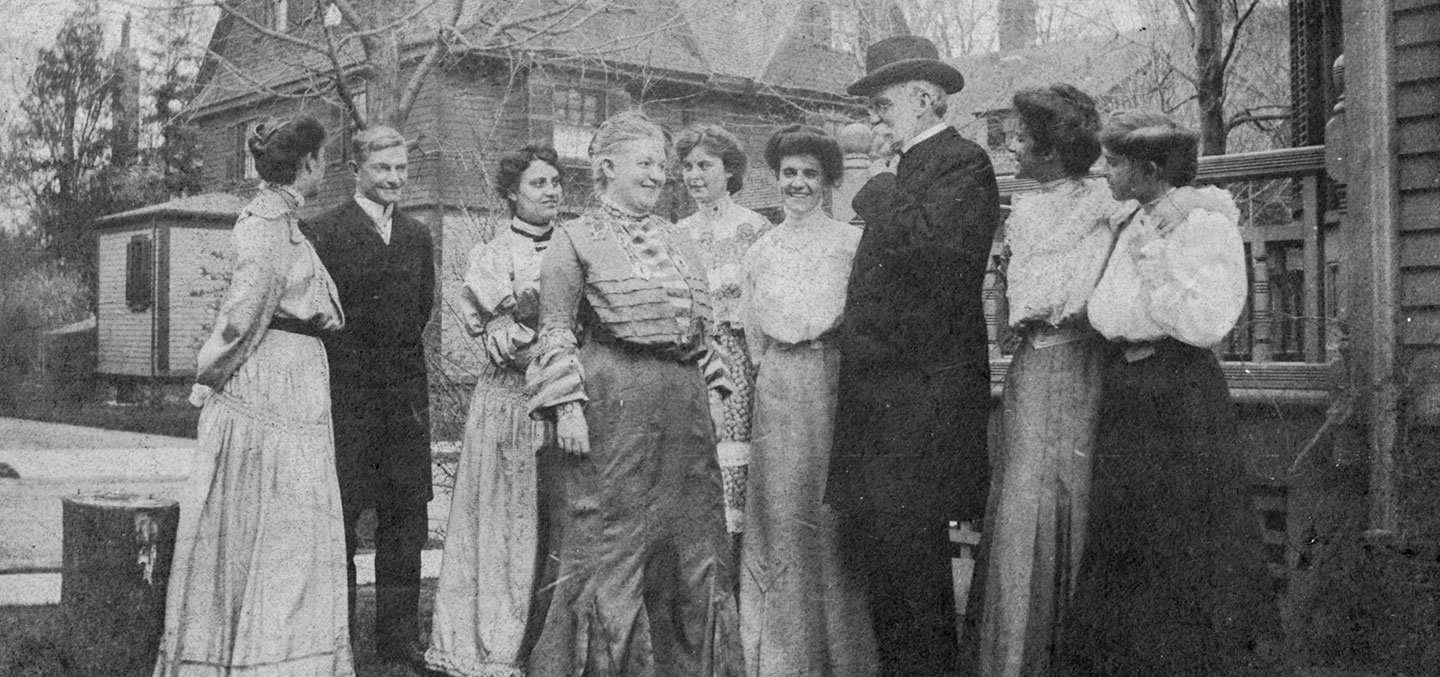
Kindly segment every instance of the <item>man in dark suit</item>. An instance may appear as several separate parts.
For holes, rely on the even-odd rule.
[[[432,496],[427,374],[422,334],[433,310],[434,278],[432,241],[427,227],[402,212],[398,205],[409,175],[405,139],[392,128],[374,127],[354,135],[350,166],[355,176],[355,197],[309,222],[306,230],[337,286],[346,327],[325,337],[330,369],[337,466],[345,524],[351,624],[354,629],[356,528],[363,511],[375,510],[376,650],[383,660],[414,663],[419,657],[418,607],[422,549],[428,537],[426,506]]]
[[[990,406],[987,337],[981,297],[983,277],[999,215],[998,187],[987,153],[944,123],[946,97],[964,87],[961,73],[938,59],[936,47],[923,37],[901,36],[877,42],[867,50],[867,75],[849,87],[849,94],[868,97],[875,139],[871,177],[851,202],[865,225],[850,277],[843,327],[838,412],[826,500],[839,512],[844,547],[869,589],[883,675],[951,675],[956,668],[957,647],[947,521],[978,521],[984,512],[989,474],[985,437]]]

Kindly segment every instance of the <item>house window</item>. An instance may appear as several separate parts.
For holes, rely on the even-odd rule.
[[[553,127],[553,144],[561,159],[570,162],[583,162],[589,160],[589,146],[595,132],[605,116],[605,93],[598,91],[573,88],[555,87],[553,97],[554,114]]]
[[[986,146],[992,150],[1005,150],[1007,146],[1007,135],[1006,122],[1008,115],[1002,112],[987,114],[985,119],[986,123]]]
[[[339,153],[331,153],[330,157],[338,159],[340,163],[345,164],[354,160],[352,139],[360,130],[349,110],[342,109],[340,142],[341,146]],[[350,93],[355,109],[363,119],[367,109],[367,99],[366,90],[352,87]]]
[[[252,119],[238,124],[235,131],[237,160],[236,165],[239,170],[234,177],[241,180],[252,180],[258,178],[254,157],[249,148],[249,140],[260,121]]]
[[[832,50],[844,53],[857,53],[859,34],[859,13],[857,8],[853,6],[832,6],[830,13],[830,46]]]
[[[133,312],[143,312],[149,309],[153,302],[154,270],[154,253],[152,241],[148,235],[134,235],[127,245],[126,256],[126,277],[125,286],[127,307]]]

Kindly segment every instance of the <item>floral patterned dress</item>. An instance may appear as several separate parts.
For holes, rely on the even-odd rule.
[[[717,351],[725,362],[735,389],[725,403],[725,422],[717,448],[724,484],[727,530],[731,533],[743,533],[745,518],[746,468],[750,457],[754,386],[756,371],[747,350],[741,305],[741,269],[746,252],[772,225],[760,214],[737,204],[728,194],[712,203],[699,205],[697,212],[676,224],[689,232],[707,274],[716,317],[712,338]]]

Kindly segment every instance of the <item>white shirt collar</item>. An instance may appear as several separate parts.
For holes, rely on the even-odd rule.
[[[389,244],[391,239],[392,219],[394,204],[383,205],[370,199],[362,194],[356,192],[354,199],[364,212],[369,216],[385,243]]]
[[[918,134],[905,142],[901,150],[902,154],[907,152],[916,145],[944,131],[949,125],[943,121]]]

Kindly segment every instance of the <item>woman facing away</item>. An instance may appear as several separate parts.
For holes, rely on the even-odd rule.
[[[343,318],[334,284],[300,227],[296,210],[316,189],[325,171],[324,130],[314,118],[301,117],[258,124],[246,141],[263,184],[237,220],[234,232],[236,255],[233,277],[211,335],[199,353],[192,403],[203,404],[198,431],[198,462],[190,478],[191,510],[183,516],[167,595],[166,626],[154,675],[160,677],[243,675],[250,677],[353,676],[348,632],[344,532],[335,467],[327,359],[317,332],[341,327]]]
[[[779,183],[785,220],[751,247],[744,264],[746,324],[753,361],[758,367],[753,452],[748,476],[746,540],[741,570],[741,628],[749,676],[869,677],[879,671],[875,639],[863,583],[843,568],[834,511],[823,502],[834,424],[840,352],[835,340],[844,307],[846,287],[861,231],[826,215],[821,205],[843,176],[843,155],[835,139],[816,127],[793,125],[778,130],[768,141],[765,156]]]
[[[1050,675],[1058,620],[1065,615],[1083,548],[1090,487],[1090,468],[1106,343],[1086,322],[1087,303],[1107,261],[1115,227],[1124,214],[1103,182],[1083,178],[1100,155],[1100,118],[1092,98],[1068,84],[1019,91],[1012,100],[1018,123],[1012,147],[1019,165],[1015,176],[1039,182],[1035,191],[1016,195],[1006,224],[1008,325],[1020,340],[1005,379],[1001,443],[993,461],[990,505],[986,512],[984,593],[978,647],[978,674],[987,677],[1033,677]]]
[[[549,245],[562,194],[556,151],[549,147],[527,146],[500,159],[496,189],[509,206],[510,218],[498,235],[470,250],[462,295],[458,302],[467,332],[478,339],[488,360],[480,369],[470,405],[447,531],[426,664],[433,670],[458,677],[509,677],[523,675],[525,660],[537,634],[547,598],[540,590],[549,538],[536,462],[551,424],[530,419],[524,385],[539,322],[539,278],[542,255]]]
[[[743,671],[715,435],[722,412],[710,410],[707,389],[730,392],[723,364],[711,347],[712,310],[704,269],[686,231],[650,213],[664,189],[667,140],[663,131],[640,112],[622,112],[602,123],[592,142],[590,156],[599,198],[578,218],[558,227],[541,267],[540,329],[528,375],[533,415],[556,420],[556,476],[561,487],[559,565],[552,600],[529,665],[531,676],[732,677]]]
[[[1135,200],[1140,207],[1121,229],[1107,266],[1088,304],[1091,325],[1116,345],[1104,369],[1100,430],[1093,459],[1090,510],[1085,549],[1061,640],[1059,675],[1125,677],[1275,674],[1262,668],[1253,648],[1262,633],[1279,629],[1277,602],[1266,589],[1258,526],[1246,497],[1246,471],[1227,385],[1212,348],[1232,329],[1246,300],[1247,277],[1236,205],[1227,190],[1195,186],[1198,135],[1159,113],[1132,112],[1115,115],[1100,133],[1110,189],[1117,200]]]
[[[695,213],[676,224],[690,234],[707,274],[715,316],[711,340],[727,367],[734,391],[723,403],[725,414],[717,448],[724,486],[726,530],[738,538],[744,527],[746,472],[750,449],[755,371],[747,352],[741,306],[741,267],[746,251],[772,225],[761,215],[736,203],[731,197],[742,189],[748,160],[736,137],[716,124],[698,124],[680,132],[674,143],[686,188],[698,207]]]

